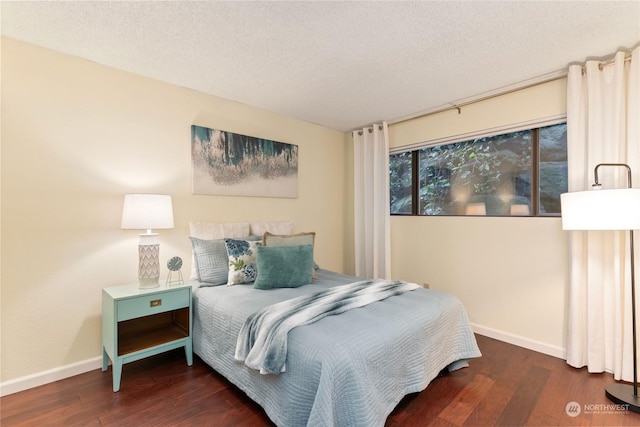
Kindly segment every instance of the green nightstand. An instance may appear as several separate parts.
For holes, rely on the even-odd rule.
[[[150,289],[139,289],[137,284],[104,288],[102,294],[102,329],[103,359],[102,370],[107,371],[109,358],[112,362],[113,378],[113,392],[119,391],[123,363],[128,363],[180,347],[185,347],[187,364],[191,366],[193,362],[192,337],[192,289],[191,285],[166,286]]]

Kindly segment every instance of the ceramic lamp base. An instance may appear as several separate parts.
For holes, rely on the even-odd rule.
[[[139,270],[138,274],[139,280],[139,288],[152,288],[159,287],[159,246],[157,234],[140,234],[139,253]]]

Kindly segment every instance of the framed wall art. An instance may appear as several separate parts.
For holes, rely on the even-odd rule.
[[[230,132],[192,125],[191,130],[192,174],[192,189],[194,194],[250,196],[297,198],[298,194],[298,146],[266,139],[258,138]]]

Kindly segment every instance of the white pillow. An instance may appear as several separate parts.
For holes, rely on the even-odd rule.
[[[245,237],[249,235],[250,227],[249,222],[226,223],[216,223],[194,222],[189,222],[190,232],[190,237],[195,237],[204,240],[208,240],[228,238]]]
[[[276,222],[251,222],[251,234],[258,236],[263,236],[265,232],[269,232],[273,234],[286,235],[293,234],[294,224],[292,221],[280,221]]]
[[[209,240],[229,238],[241,238],[249,236],[250,226],[248,222],[226,223],[216,223],[194,222],[189,222],[190,233],[190,237],[193,237],[204,240]],[[197,280],[198,277],[194,253],[192,249],[192,263],[190,280]]]

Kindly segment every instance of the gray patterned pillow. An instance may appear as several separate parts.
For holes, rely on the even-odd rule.
[[[202,286],[213,286],[222,285],[227,283],[229,267],[228,256],[224,239],[206,240],[190,237],[193,249],[197,275]]]

